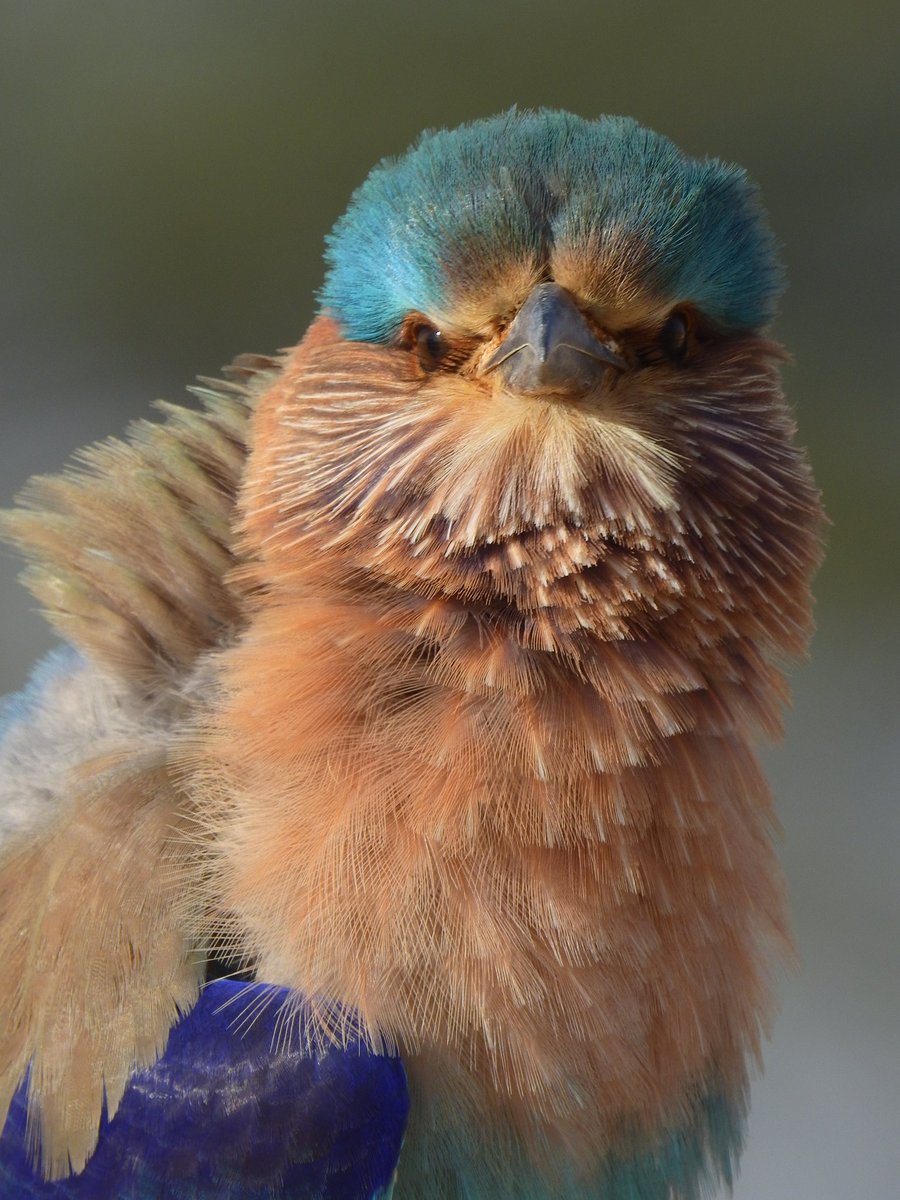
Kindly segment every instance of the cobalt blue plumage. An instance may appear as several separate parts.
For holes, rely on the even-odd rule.
[[[191,1014],[173,1029],[165,1054],[153,1068],[134,1074],[113,1121],[103,1120],[98,1148],[81,1175],[45,1183],[33,1168],[26,1135],[26,1084],[16,1094],[0,1144],[0,1199],[5,1200],[275,1200],[361,1200],[388,1195],[409,1109],[404,1071],[397,1058],[373,1055],[357,1042],[307,1054],[300,1036],[284,1037],[286,990],[220,980],[207,986]]]

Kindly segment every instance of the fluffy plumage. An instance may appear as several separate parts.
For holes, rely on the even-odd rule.
[[[769,964],[786,931],[769,793],[752,748],[757,737],[779,733],[784,661],[803,652],[810,629],[809,581],[820,552],[820,503],[779,389],[780,348],[765,335],[781,276],[755,192],[738,168],[686,159],[666,140],[628,121],[542,113],[507,116],[426,137],[405,159],[376,168],[332,233],[321,317],[283,360],[251,363],[229,393],[211,395],[206,415],[181,416],[91,460],[92,477],[38,488],[11,530],[39,562],[38,588],[75,644],[137,702],[164,709],[165,751],[151,766],[183,834],[168,877],[179,898],[173,916],[185,946],[211,946],[300,995],[313,1044],[362,1034],[375,1050],[401,1049],[414,1098],[395,1194],[404,1197],[697,1197],[708,1182],[729,1177],[740,1146],[747,1074],[770,1014]],[[537,333],[521,334],[529,296],[550,282]],[[118,471],[138,455],[150,468],[123,494]],[[66,1096],[79,1081],[61,1068],[52,1087]],[[113,613],[113,640],[97,633],[96,613]],[[64,1124],[53,1139],[52,1164],[70,1144]],[[166,519],[134,526],[163,499]],[[122,796],[114,811],[138,814],[140,803]],[[115,780],[137,750],[120,749]],[[24,1059],[6,1071],[14,1088]]]
[[[0,1010],[6,1016],[0,1038],[0,1106],[3,1110],[30,1062],[29,1097],[44,1170],[53,1177],[82,1167],[93,1150],[104,1102],[113,1114],[131,1070],[154,1063],[178,1014],[192,1007],[205,971],[199,932],[184,916],[182,891],[186,804],[168,769],[173,736],[191,706],[184,685],[198,654],[231,633],[239,620],[239,607],[225,580],[231,558],[231,513],[245,450],[243,438],[251,396],[242,382],[271,367],[269,360],[243,360],[216,392],[202,391],[203,413],[168,407],[166,424],[137,423],[128,442],[112,440],[81,455],[77,468],[63,477],[32,480],[22,497],[22,508],[0,517],[0,527],[33,561],[24,578],[54,625],[86,656],[58,653],[43,667],[25,694],[8,702],[0,750],[2,865],[0,872]]]

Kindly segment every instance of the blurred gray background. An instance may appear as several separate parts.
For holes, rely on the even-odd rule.
[[[738,160],[759,180],[788,262],[790,284],[777,330],[796,358],[785,379],[833,521],[828,562],[818,581],[819,628],[810,663],[797,671],[786,744],[768,754],[786,833],[783,849],[803,967],[783,984],[784,1009],[755,1101],[737,1200],[890,1200],[900,1195],[900,959],[898,666],[900,486],[897,307],[898,191],[895,4],[866,0],[850,6],[821,0],[733,5],[560,0],[520,3],[321,2],[9,0],[0,3],[0,338],[0,505],[8,504],[30,473],[56,470],[76,447],[121,429],[156,397],[179,398],[194,374],[213,374],[238,351],[270,351],[297,341],[312,313],[323,236],[375,160],[402,151],[421,128],[486,115],[513,104],[627,113],[669,135],[687,151]],[[6,551],[0,559],[0,693],[16,687],[53,639],[16,581],[17,561]]]

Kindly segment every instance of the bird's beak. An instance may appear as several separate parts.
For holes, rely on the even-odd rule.
[[[536,286],[522,305],[498,348],[483,366],[484,373],[498,369],[509,391],[525,395],[548,394],[581,395],[596,388],[610,367],[620,371],[627,369],[627,363],[593,333],[569,292],[551,281]]]

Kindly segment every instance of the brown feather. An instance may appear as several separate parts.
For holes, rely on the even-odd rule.
[[[709,346],[696,370],[650,369],[589,405],[518,398],[463,373],[423,381],[401,349],[342,343],[331,321],[319,320],[259,405],[241,506],[249,627],[220,660],[221,704],[191,749],[198,816],[214,848],[214,899],[236,917],[239,946],[258,958],[262,976],[356,1009],[373,1042],[401,1045],[417,1092],[441,1108],[442,1121],[520,1138],[546,1165],[562,1146],[587,1170],[612,1144],[680,1122],[712,1077],[739,1095],[771,1010],[768,946],[787,943],[781,882],[771,845],[771,797],[750,745],[760,733],[777,736],[786,689],[779,663],[803,652],[810,629],[809,579],[820,555],[821,508],[777,383],[778,347],[751,336]],[[454,1195],[440,1180],[446,1144],[424,1133],[431,1118],[416,1113],[403,1162],[414,1195]],[[326,1003],[322,1034],[335,1035]]]

